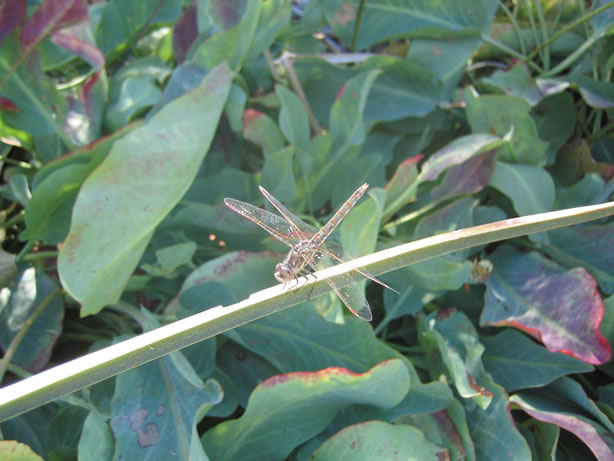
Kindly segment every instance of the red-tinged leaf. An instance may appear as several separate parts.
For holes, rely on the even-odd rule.
[[[12,101],[8,98],[0,97],[0,110],[6,111],[10,111],[15,112],[19,111],[19,107]]]
[[[395,173],[386,186],[387,195],[386,196],[386,208],[385,215],[389,216],[406,204],[414,200],[417,192],[417,187],[415,187],[415,183],[418,173],[417,168],[417,164],[423,157],[423,155],[417,155],[406,159],[399,164]]]
[[[489,257],[494,267],[488,282],[485,300],[485,308],[480,319],[480,325],[513,326],[524,331],[538,339],[552,352],[562,352],[593,364],[603,364],[611,359],[611,349],[606,339],[600,332],[600,326],[604,313],[604,304],[597,290],[597,284],[593,277],[583,268],[576,268],[568,271],[551,261],[536,253],[523,255],[507,246],[502,246]]]
[[[495,161],[495,153],[492,151],[470,158],[466,161],[449,169],[445,175],[441,183],[432,190],[431,195],[433,199],[440,200],[466,194],[472,194],[481,190],[489,183],[493,172]]]
[[[209,3],[208,12],[211,17],[215,22],[219,26],[226,30],[230,29],[239,24],[245,12],[247,0],[214,0]]]
[[[244,123],[243,134],[245,138],[261,147],[265,155],[276,152],[284,147],[285,139],[281,130],[275,122],[267,115],[259,111],[252,109],[247,109],[244,114]]]
[[[83,23],[75,26],[58,31],[53,33],[51,37],[52,42],[70,52],[80,57],[96,70],[100,70],[105,65],[105,57],[101,50],[91,44],[84,39],[85,35],[85,27]]]
[[[510,401],[518,405],[528,414],[538,420],[558,426],[572,433],[582,440],[600,461],[614,461],[614,442],[612,438],[612,424],[586,395],[579,384],[568,378],[563,378],[546,387],[520,393],[511,397]]]
[[[312,454],[310,461],[323,461],[327,460],[346,461],[391,460],[399,459],[409,460],[436,461],[450,459],[448,451],[428,440],[423,432],[417,428],[410,425],[401,424],[397,421],[393,424],[381,421],[371,421],[353,425],[341,431],[327,441]]]
[[[343,368],[328,368],[315,372],[300,372],[274,376],[257,387],[252,394],[245,412],[239,419],[224,422],[209,430],[201,439],[210,460],[250,459],[284,460],[294,448],[322,431],[332,420],[338,410],[349,405],[358,404],[389,408],[400,402],[409,390],[409,372],[401,360],[393,359],[381,363],[365,373],[357,374]]]
[[[182,63],[185,59],[187,53],[194,41],[198,36],[197,9],[196,3],[191,3],[184,11],[182,15],[177,22],[173,30],[173,50],[177,63]]]
[[[6,0],[0,3],[0,43],[5,36],[9,34],[12,30],[24,20],[26,15],[26,0]]]
[[[86,0],[46,0],[36,11],[24,26],[20,36],[20,41],[22,45],[26,50],[34,46],[52,32],[60,29],[83,21],[88,18],[88,9]]]
[[[429,414],[421,414],[404,416],[395,420],[395,424],[409,424],[420,429],[431,441],[437,441],[438,445],[446,447],[450,452],[450,459],[468,459],[466,451],[461,438],[450,416],[443,410]]]

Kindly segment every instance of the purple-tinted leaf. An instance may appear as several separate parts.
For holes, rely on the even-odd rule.
[[[66,26],[76,24],[88,18],[88,8],[86,0],[45,0],[41,5],[25,24],[20,36],[20,41],[23,47],[27,50],[34,46],[49,34]]]
[[[78,56],[88,63],[94,70],[99,70],[105,65],[105,59],[104,55],[99,49],[88,42],[84,38],[84,26],[82,24],[66,28],[61,31],[54,32],[51,37],[52,42],[72,53]]]
[[[178,64],[183,63],[192,44],[198,36],[197,11],[197,4],[194,2],[185,9],[182,15],[177,22],[173,30],[173,49],[175,58]]]
[[[6,0],[0,3],[0,44],[6,35],[7,35],[19,24],[25,19],[26,13],[26,0]]]
[[[612,439],[612,424],[598,409],[594,403],[590,401],[579,384],[568,378],[563,378],[546,387],[522,392],[513,396],[509,399],[520,407],[535,419],[555,425],[573,433],[585,443],[599,461],[614,461],[614,443]]]
[[[236,26],[242,18],[246,8],[246,4],[248,0],[214,0],[209,3],[208,10],[211,17],[215,22],[218,25],[224,30],[230,29]]]
[[[432,189],[431,196],[433,199],[440,200],[466,194],[472,194],[481,190],[490,182],[495,163],[495,156],[494,152],[487,152],[487,153],[473,157],[462,163],[454,166],[447,171],[441,183]]]
[[[576,268],[568,271],[535,252],[522,255],[508,246],[501,246],[489,258],[495,267],[489,279],[485,299],[485,307],[480,320],[480,325],[493,325],[498,326],[509,325],[524,331],[538,339],[552,352],[562,352],[593,364],[602,364],[611,359],[611,348],[599,329],[604,313],[603,302],[597,290],[596,281],[582,268]]]

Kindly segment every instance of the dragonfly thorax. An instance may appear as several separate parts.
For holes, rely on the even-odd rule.
[[[276,265],[275,278],[280,282],[288,282],[297,278],[303,271],[309,259],[314,257],[313,251],[315,249],[312,243],[308,240],[303,240],[295,245],[294,245],[282,262]]]

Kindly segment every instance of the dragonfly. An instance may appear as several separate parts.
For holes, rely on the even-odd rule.
[[[291,249],[282,262],[276,265],[274,276],[278,281],[285,284],[295,280],[298,287],[298,277],[313,275],[313,271],[319,271],[337,264],[346,262],[346,255],[341,245],[335,241],[327,239],[343,219],[360,199],[369,186],[365,183],[356,190],[322,228],[318,230],[293,214],[264,188],[259,186],[260,191],[279,213],[281,217],[268,211],[245,202],[230,198],[225,198],[224,202],[233,211],[257,224],[277,239],[288,245]],[[327,279],[326,281],[352,313],[358,317],[367,321],[372,321],[372,313],[363,291],[358,287],[350,272],[336,277],[337,282]],[[398,292],[363,269],[353,269],[363,276],[397,293]]]

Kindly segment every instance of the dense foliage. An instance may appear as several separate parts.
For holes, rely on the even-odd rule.
[[[372,187],[334,233],[349,255],[358,256],[437,234],[514,217],[607,202],[614,191],[614,2],[457,0],[440,1],[282,0],[0,0],[0,158],[3,174],[0,203],[3,243],[1,255],[0,342],[5,355],[0,365],[3,386],[71,359],[217,306],[230,306],[275,283],[272,272],[288,248],[224,205],[225,196],[265,207],[259,184],[313,227],[320,227],[360,184]],[[43,459],[337,460],[412,459],[419,460],[614,460],[614,387],[610,345],[614,339],[614,221],[602,220],[454,252],[380,275],[398,294],[374,283],[364,284],[374,317],[371,324],[351,315],[333,292],[241,326],[1,422],[0,459]]]

